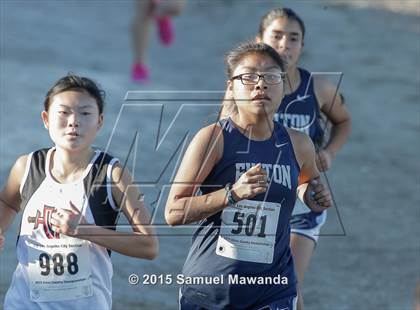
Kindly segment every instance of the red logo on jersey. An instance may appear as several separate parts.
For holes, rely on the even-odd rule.
[[[28,222],[30,223],[34,223],[34,229],[37,229],[40,224],[42,223],[45,234],[46,235],[48,239],[58,239],[60,238],[60,234],[58,232],[54,232],[52,228],[51,221],[51,217],[53,213],[55,210],[55,208],[51,206],[44,205],[43,214],[41,217],[41,213],[38,209],[35,217],[28,217]]]

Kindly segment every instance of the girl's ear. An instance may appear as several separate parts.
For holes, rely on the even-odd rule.
[[[258,43],[262,43],[262,40],[258,34],[255,38],[255,42]]]
[[[44,111],[42,111],[41,114],[41,118],[43,122],[44,126],[47,130],[49,129],[48,114],[48,112]]]
[[[227,86],[226,91],[228,92],[232,92],[233,88],[233,84],[231,80],[228,80],[226,84],[227,84]]]
[[[103,113],[99,115],[98,126],[98,131],[102,126],[104,121],[104,117]]]

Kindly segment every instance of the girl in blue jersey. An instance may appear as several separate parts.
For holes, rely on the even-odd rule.
[[[288,8],[272,9],[261,19],[257,41],[267,44],[274,48],[286,62],[287,76],[285,86],[285,95],[276,114],[277,119],[286,126],[299,130],[309,135],[316,147],[317,151],[316,161],[318,170],[323,171],[330,169],[336,154],[346,141],[349,135],[351,127],[351,118],[344,104],[343,97],[337,92],[337,88],[320,75],[313,75],[306,70],[297,66],[304,46],[305,26],[303,20],[292,10]],[[326,222],[326,212],[319,213],[309,210],[298,198],[291,222],[292,231],[291,238],[291,247],[300,288],[318,239],[321,226]],[[320,110],[331,125],[331,134],[327,142],[323,143],[325,125],[321,125]],[[298,309],[303,309],[303,298],[298,298]]]
[[[0,195],[0,251],[4,241],[3,232],[7,230],[19,211],[23,212],[17,244],[18,264],[4,302],[4,309],[112,309],[112,267],[110,257],[110,250],[129,256],[152,259],[157,255],[157,240],[151,227],[147,225],[150,219],[147,209],[138,199],[139,191],[133,184],[129,172],[118,163],[117,159],[101,151],[93,149],[91,145],[103,123],[103,93],[94,82],[87,78],[73,75],[69,75],[57,81],[47,94],[41,116],[45,127],[49,133],[55,147],[36,151],[18,158]],[[123,233],[115,231],[116,222],[120,211],[126,216],[132,228],[133,233]]]
[[[305,134],[284,127],[272,120],[284,93],[284,64],[277,52],[266,44],[246,43],[227,54],[227,93],[234,103],[231,117],[222,120],[199,131],[187,149],[170,191],[165,212],[166,221],[171,225],[181,225],[199,221],[199,226],[194,235],[192,245],[183,268],[180,304],[180,309],[295,309],[296,297],[296,282],[289,244],[290,230],[289,222],[299,185],[299,194],[312,210],[320,212],[331,205],[331,198],[327,189],[318,181],[319,173],[316,167],[314,146]]]

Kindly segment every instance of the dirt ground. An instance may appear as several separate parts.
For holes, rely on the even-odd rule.
[[[353,118],[353,129],[349,141],[339,154],[328,174],[337,207],[330,212],[304,283],[306,310],[413,309],[415,287],[420,281],[420,86],[419,1],[399,1],[410,6],[397,12],[373,8],[371,2],[341,3],[302,1],[282,1],[281,5],[293,7],[306,22],[307,34],[301,65],[314,72],[329,72],[328,79],[337,84],[339,74],[344,74],[340,87]],[[268,10],[279,5],[277,1],[189,1],[185,11],[175,20],[176,40],[173,46],[166,49],[160,46],[153,33],[148,57],[153,81],[145,86],[131,84],[128,74],[131,62],[131,55],[129,30],[134,8],[134,1],[74,1],[58,2],[0,1],[0,32],[0,183],[4,184],[8,170],[18,155],[50,144],[39,118],[44,94],[54,80],[70,71],[88,75],[98,80],[107,91],[107,122],[98,140],[98,145],[105,146],[127,90],[223,90],[225,81],[223,73],[223,54],[238,43],[255,36],[260,17]],[[177,286],[130,287],[126,280],[130,273],[143,271],[179,274],[188,249],[189,238],[161,237],[161,254],[155,262],[142,262],[113,253],[114,273],[114,309],[177,309]],[[6,250],[0,254],[0,306],[16,265],[15,240],[19,224],[17,220],[7,234]],[[398,2],[388,1],[393,7]]]

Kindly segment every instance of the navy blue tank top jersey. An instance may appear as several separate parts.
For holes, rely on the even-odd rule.
[[[191,248],[183,268],[183,274],[186,280],[181,288],[181,295],[192,303],[210,309],[251,309],[266,305],[270,302],[292,296],[296,293],[296,281],[291,253],[289,248],[290,232],[289,220],[295,202],[298,183],[299,168],[289,135],[284,127],[275,122],[273,134],[269,139],[262,141],[250,140],[239,131],[230,119],[225,119],[218,122],[222,129],[224,142],[223,156],[203,183],[200,189],[204,195],[225,187],[229,183],[233,184],[248,170],[259,162],[267,172],[270,184],[266,193],[258,195],[251,200],[244,200],[217,213],[201,221],[193,237]],[[217,284],[187,282],[188,279],[213,279],[218,277]],[[287,280],[281,283],[275,281],[281,279]]]
[[[310,72],[300,68],[298,68],[301,81],[299,86],[293,93],[287,94],[284,97],[275,116],[275,120],[281,122],[284,126],[304,132],[311,138],[315,145],[321,145],[324,134],[324,130],[321,128],[320,121],[320,114],[319,105],[314,91],[313,78]]]

